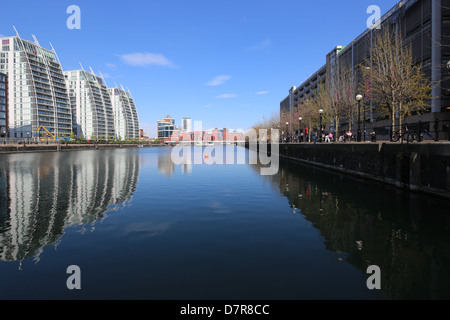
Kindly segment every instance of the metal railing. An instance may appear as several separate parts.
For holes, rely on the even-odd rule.
[[[390,126],[366,126],[366,129],[361,128],[361,142],[391,141],[394,142],[427,142],[450,141],[450,120],[437,120],[435,121],[421,121],[413,123],[406,123],[401,126],[397,125],[393,128]],[[281,135],[279,143],[300,143],[304,142],[308,143],[321,142],[325,142],[325,136],[321,136],[313,131],[310,137],[304,134],[303,137],[297,133],[288,135]],[[358,142],[358,130],[354,128],[351,131],[351,136],[347,135],[349,130],[343,129],[338,133],[331,130],[333,136],[330,142]],[[330,131],[325,132],[329,133]]]

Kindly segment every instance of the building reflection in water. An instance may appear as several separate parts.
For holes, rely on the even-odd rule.
[[[16,261],[31,257],[38,262],[44,246],[51,245],[56,245],[67,227],[88,224],[94,229],[95,222],[105,217],[105,210],[116,210],[130,200],[137,186],[139,171],[139,160],[138,155],[121,150],[97,152],[88,151],[76,152],[21,154],[8,155],[2,156],[2,165],[0,169],[0,259],[4,261]]]
[[[171,147],[167,149],[170,151],[164,150],[163,151],[158,153],[157,161],[157,165],[158,171],[159,172],[167,176],[167,177],[171,177],[174,174],[175,170],[175,165],[172,160],[171,155]]]
[[[393,187],[379,184],[361,181],[339,174],[280,158],[280,170],[276,176],[260,176],[271,183],[273,189],[285,196],[289,201],[293,213],[302,215],[315,228],[319,230],[323,238],[326,249],[335,252],[339,261],[345,261],[360,269],[364,278],[368,277],[366,270],[369,265],[378,265],[381,270],[381,281],[382,289],[379,296],[383,298],[402,299],[450,299],[450,217],[448,213],[449,201],[424,195],[400,191]],[[259,166],[254,164],[254,169],[259,173]]]

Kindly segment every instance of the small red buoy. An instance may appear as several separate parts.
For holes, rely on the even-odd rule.
[[[209,158],[209,154],[207,153],[205,153],[204,157],[207,158]]]

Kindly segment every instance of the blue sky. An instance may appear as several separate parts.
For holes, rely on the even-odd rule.
[[[156,136],[156,121],[169,114],[180,126],[182,117],[190,117],[194,120],[202,120],[204,128],[248,128],[259,120],[279,111],[279,104],[292,85],[298,85],[325,63],[325,56],[337,45],[347,45],[366,29],[367,9],[370,5],[379,5],[382,15],[396,4],[396,0],[297,1],[235,0],[220,1],[212,0],[188,0],[158,1],[130,0],[126,1],[104,0],[77,0],[2,1],[0,35],[14,35],[13,25],[17,28],[21,37],[32,41],[33,33],[43,47],[50,48],[49,41],[53,45],[65,70],[80,69],[80,62],[86,70],[90,67],[97,73],[102,71],[108,86],[121,85],[129,88],[136,102],[142,128],[152,136]],[[69,30],[66,23],[70,15],[66,11],[71,4],[81,8],[81,30]]]

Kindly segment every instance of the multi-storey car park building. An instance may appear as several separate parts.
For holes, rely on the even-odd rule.
[[[430,106],[423,116],[414,115],[405,119],[405,123],[416,123],[420,120],[429,123],[429,129],[439,133],[442,139],[449,134],[443,130],[450,119],[450,90],[447,64],[450,59],[450,0],[402,0],[381,18],[381,28],[389,27],[400,32],[404,35],[406,45],[411,44],[414,63],[421,63],[423,72],[434,83],[440,83],[432,92],[433,99],[429,102]],[[295,135],[295,125],[299,122],[298,118],[294,119],[294,115],[299,109],[301,102],[311,98],[313,94],[318,92],[320,85],[324,85],[328,90],[332,90],[334,74],[338,65],[345,65],[350,67],[355,83],[361,83],[360,64],[370,57],[375,40],[377,29],[368,29],[346,46],[338,46],[326,55],[326,64],[300,85],[289,88],[289,95],[280,102],[280,130],[284,131],[291,135]],[[380,135],[389,135],[390,121],[376,113],[376,109],[370,100],[364,102],[371,106],[365,120],[369,128],[373,129]],[[348,119],[343,119],[341,126],[348,125]]]
[[[37,41],[33,42],[21,39],[17,36],[0,38],[0,71],[8,74],[8,104],[9,108],[8,119],[8,136],[12,138],[24,138],[37,136],[39,127],[43,126],[55,136],[69,136],[72,132],[72,117],[64,77],[60,63],[55,52],[41,47]]]
[[[101,138],[105,139],[109,138],[112,139],[116,138],[114,124],[114,113],[110,94],[102,78],[84,70],[76,70],[72,71],[65,71],[64,73],[69,94],[73,117],[74,133],[77,138],[83,137],[87,139],[97,139]]]
[[[8,130],[8,110],[7,95],[8,91],[7,86],[7,75],[0,72],[0,137],[6,137]]]
[[[125,90],[124,88],[108,88],[110,94],[113,107],[114,117],[114,126],[115,130],[116,138],[129,139],[139,139],[139,121],[135,103],[132,97],[130,92]]]

